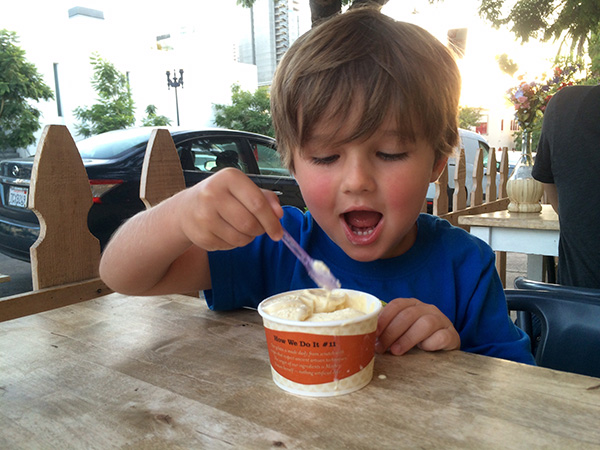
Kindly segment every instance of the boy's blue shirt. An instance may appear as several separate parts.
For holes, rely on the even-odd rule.
[[[495,255],[489,246],[460,228],[454,227],[445,220],[422,213],[417,220],[418,230],[416,242],[407,252],[397,257],[369,262],[359,262],[351,259],[334,243],[314,221],[311,215],[292,207],[284,207],[283,225],[312,257],[323,261],[340,281],[343,288],[368,292],[386,302],[399,298],[414,298],[437,306],[453,323],[461,338],[461,350],[530,364],[534,364],[528,336],[513,324],[508,314],[503,288],[495,267]],[[209,253],[212,289],[204,292],[209,308],[216,310],[230,310],[247,306],[255,307],[265,298],[284,291],[315,287],[304,268],[282,242],[274,242],[266,235],[261,235],[245,247]]]

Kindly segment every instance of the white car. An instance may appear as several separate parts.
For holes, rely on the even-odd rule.
[[[477,133],[463,129],[459,129],[460,142],[459,147],[462,146],[465,152],[466,180],[466,187],[469,195],[472,190],[472,176],[474,163],[477,151],[480,147],[483,151],[484,165],[484,173],[487,174],[487,165],[490,147],[484,137]],[[452,197],[454,190],[454,178],[456,163],[456,157],[451,157],[448,161],[448,187],[449,207],[451,210],[452,201]],[[435,195],[435,183],[431,183],[427,192],[428,212],[431,212],[431,207],[433,199]],[[485,193],[486,181],[486,177],[483,180],[483,189]],[[499,185],[499,174],[497,174],[497,185]],[[469,196],[468,194],[467,201],[469,201]]]

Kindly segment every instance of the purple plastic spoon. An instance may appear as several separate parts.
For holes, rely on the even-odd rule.
[[[282,239],[285,244],[305,267],[311,279],[320,287],[329,290],[340,288],[341,285],[338,279],[334,277],[328,267],[322,261],[312,259],[307,253],[284,228],[284,234]]]

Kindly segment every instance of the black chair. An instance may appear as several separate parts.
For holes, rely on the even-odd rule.
[[[532,315],[539,319],[541,330],[538,343],[532,347],[537,364],[542,367],[593,376],[600,377],[600,290],[556,285],[528,280],[521,277],[514,282],[517,289],[505,289],[509,310],[519,312],[517,323],[530,337],[532,344],[536,342],[537,335]]]
[[[587,288],[581,287],[575,287],[562,285],[531,280],[521,276],[519,276],[514,281],[514,287],[517,289],[523,289],[543,291],[550,291],[560,293],[575,293],[598,300],[600,300],[600,289]]]

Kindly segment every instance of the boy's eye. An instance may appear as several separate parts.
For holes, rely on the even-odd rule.
[[[318,165],[325,165],[330,164],[334,162],[338,159],[339,159],[339,155],[329,155],[331,156],[321,157],[312,157],[311,160],[312,163]]]
[[[386,161],[400,161],[404,159],[409,155],[405,152],[401,153],[389,153],[383,152],[379,151],[381,152],[377,152],[377,156],[383,160]]]

